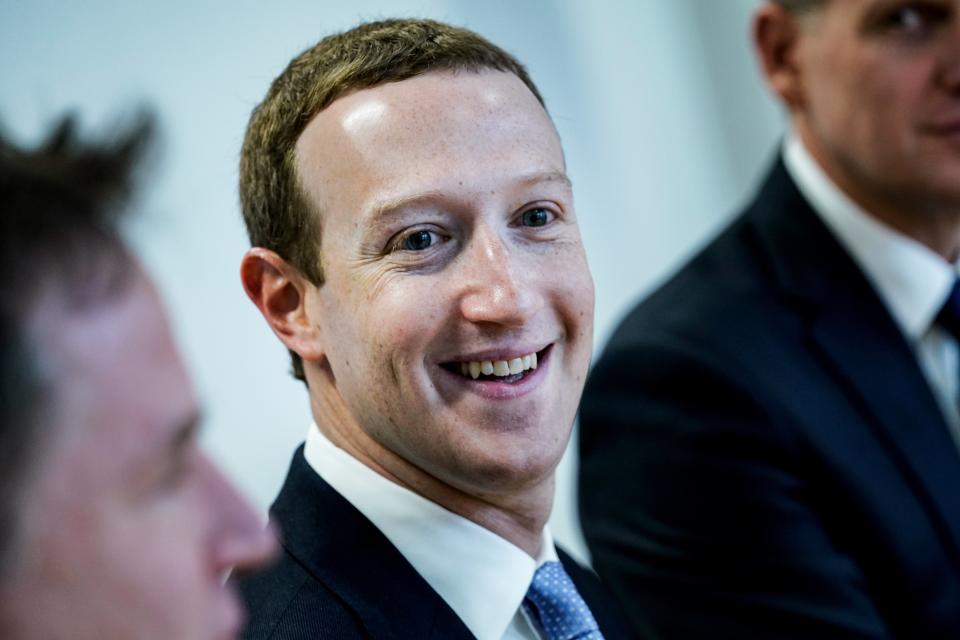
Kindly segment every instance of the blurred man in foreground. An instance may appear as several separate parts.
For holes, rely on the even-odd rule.
[[[235,637],[243,618],[237,599],[223,584],[224,574],[232,565],[253,566],[265,560],[274,546],[253,513],[196,445],[199,418],[197,401],[170,336],[165,315],[154,288],[118,235],[115,223],[130,189],[134,164],[148,138],[149,126],[139,126],[109,143],[85,144],[78,140],[71,122],[66,119],[38,150],[24,151],[0,139],[0,636],[6,639],[67,640],[139,639],[216,640]]]
[[[618,628],[596,578],[555,547],[546,525],[554,499],[554,471],[565,449],[591,354],[593,294],[559,137],[526,70],[511,56],[472,32],[427,20],[391,20],[366,24],[322,40],[290,62],[250,119],[241,159],[241,198],[252,245],[240,268],[245,290],[294,359],[294,372],[306,382],[313,419],[270,516],[283,535],[284,556],[278,565],[241,582],[251,613],[250,638],[481,638],[614,638]]]
[[[956,267],[960,251],[960,0],[782,0],[762,3],[754,19],[755,44],[768,84],[788,109],[791,127],[780,156],[755,200],[731,227],[629,315],[612,339],[590,380],[582,409],[581,516],[597,570],[631,607],[635,628],[656,638],[960,638],[960,416],[958,410],[960,299]]]

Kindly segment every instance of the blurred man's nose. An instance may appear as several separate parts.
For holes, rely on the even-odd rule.
[[[256,514],[251,504],[241,496],[211,461],[205,460],[207,467],[205,474],[210,490],[205,494],[210,503],[206,506],[210,515],[209,541],[216,569],[221,574],[233,569],[241,571],[257,568],[267,563],[277,554],[278,548],[275,532],[264,524]]]
[[[945,38],[941,55],[941,69],[940,75],[943,85],[956,96],[960,98],[960,7],[957,7]]]

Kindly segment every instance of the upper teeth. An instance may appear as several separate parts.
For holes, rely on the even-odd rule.
[[[460,367],[463,375],[476,379],[482,374],[503,377],[518,374],[524,371],[537,368],[537,353],[533,353],[508,360],[480,361],[461,362]]]

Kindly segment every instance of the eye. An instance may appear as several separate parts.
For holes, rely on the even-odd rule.
[[[911,35],[923,35],[948,19],[948,10],[944,7],[928,4],[915,3],[898,7],[887,14],[883,21],[884,26],[893,31]]]
[[[542,227],[552,221],[555,216],[552,212],[544,208],[533,208],[523,212],[521,216],[521,223],[523,226],[534,227]]]
[[[392,245],[392,250],[397,251],[412,251],[416,252],[423,251],[443,241],[443,237],[435,231],[424,229],[418,229],[400,236],[396,242]]]
[[[178,450],[170,460],[168,460],[162,474],[158,479],[157,490],[165,492],[176,492],[186,485],[188,480],[194,472],[199,454],[199,450],[195,445],[186,450]]]
[[[190,485],[190,477],[192,473],[192,462],[185,458],[183,454],[174,454],[159,462],[148,470],[143,478],[144,482],[140,487],[142,498],[152,500],[165,500],[181,494],[183,490]]]
[[[158,481],[157,489],[162,492],[173,492],[182,487],[188,475],[186,465],[182,463],[178,463],[165,471]]]

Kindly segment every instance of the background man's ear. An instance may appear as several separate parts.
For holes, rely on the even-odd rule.
[[[307,292],[313,285],[299,271],[274,252],[263,248],[255,247],[246,252],[241,262],[240,273],[242,284],[248,296],[260,311],[270,327],[287,348],[296,353],[305,361],[317,361],[324,357],[320,327],[306,308]]]
[[[777,94],[791,111],[803,105],[805,98],[800,65],[798,63],[798,50],[803,26],[800,21],[804,19],[795,15],[786,9],[771,2],[767,2],[755,12],[752,27],[753,43],[764,77],[772,91]]]

